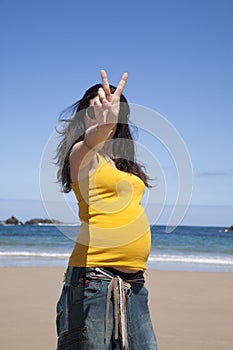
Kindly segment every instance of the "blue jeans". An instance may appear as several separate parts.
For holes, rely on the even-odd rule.
[[[57,305],[57,323],[58,343],[57,350],[118,350],[123,349],[121,339],[114,340],[114,312],[113,299],[110,300],[109,311],[109,317],[106,338],[104,343],[105,317],[106,300],[108,289],[109,281],[100,278],[95,279],[91,278],[91,273],[95,270],[91,268],[68,267],[65,281],[61,295]],[[129,350],[157,350],[157,344],[150,317],[148,306],[148,292],[143,283],[130,282],[131,287],[126,291],[126,305],[127,327]],[[105,271],[109,273],[109,269],[101,269]]]

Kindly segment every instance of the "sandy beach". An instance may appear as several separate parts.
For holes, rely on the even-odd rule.
[[[166,271],[148,270],[146,278],[149,295],[151,314],[160,350],[231,350],[233,342],[233,273],[174,271]],[[56,303],[61,291],[64,268],[0,268],[1,287],[0,292],[1,313],[0,324],[0,342],[2,350],[20,349],[25,350],[50,350],[56,348],[55,316]]]

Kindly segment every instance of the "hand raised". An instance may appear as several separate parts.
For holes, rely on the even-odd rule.
[[[94,106],[98,124],[115,124],[117,123],[120,107],[120,97],[124,90],[128,77],[128,73],[123,74],[119,83],[114,93],[111,94],[107,76],[106,72],[103,70],[100,71],[102,82],[103,88],[99,88],[98,95],[100,103],[96,102]]]
[[[124,89],[128,78],[128,73],[124,73],[122,76],[117,88],[113,94],[111,94],[107,76],[106,72],[103,70],[100,71],[100,72],[102,80],[103,89],[105,94],[105,97],[108,102],[113,102],[116,100],[118,100],[123,92]]]

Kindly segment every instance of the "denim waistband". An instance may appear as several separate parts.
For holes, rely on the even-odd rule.
[[[140,283],[145,284],[144,273],[143,271],[138,271],[134,273],[126,273],[110,267],[102,267],[98,268],[92,267],[82,267],[68,266],[65,276],[66,281],[74,286],[77,285],[78,281],[80,277],[92,278],[95,274],[96,276],[97,269],[102,271],[105,272],[112,277],[117,276],[118,276],[124,281],[132,283]]]

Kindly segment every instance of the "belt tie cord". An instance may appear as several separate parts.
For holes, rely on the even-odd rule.
[[[125,281],[124,281],[118,276],[112,276],[104,271],[98,268],[95,269],[102,275],[95,275],[95,277],[104,278],[108,277],[109,282],[106,303],[105,323],[104,340],[105,344],[106,342],[107,333],[109,314],[109,309],[111,297],[113,296],[114,306],[114,339],[118,341],[119,335],[119,331],[122,338],[122,346],[124,350],[128,349],[127,321],[126,314],[126,298],[125,293],[130,289],[131,285]]]

